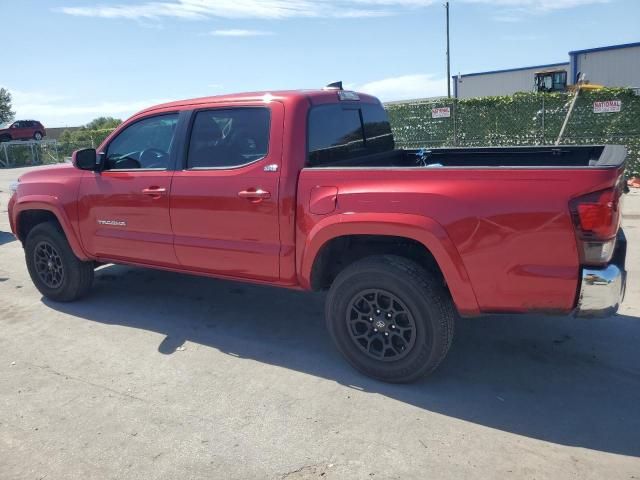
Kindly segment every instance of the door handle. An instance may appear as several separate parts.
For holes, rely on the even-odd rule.
[[[144,188],[141,192],[145,195],[151,196],[152,198],[157,199],[161,198],[161,196],[165,195],[167,191],[166,188],[160,187],[150,187],[148,188]]]
[[[258,203],[263,200],[271,198],[271,194],[267,191],[260,188],[250,188],[252,189],[245,190],[238,192],[238,196],[245,199],[249,200],[253,203]]]

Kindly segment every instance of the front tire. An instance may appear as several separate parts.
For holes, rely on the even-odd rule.
[[[28,271],[35,286],[44,296],[54,301],[69,302],[85,296],[90,290],[94,274],[93,262],[84,262],[77,258],[71,249],[64,234],[57,225],[49,222],[37,225],[29,232],[25,244],[25,254]]]
[[[326,321],[329,332],[338,349],[351,365],[366,375],[386,382],[399,383],[412,382],[436,369],[446,355],[452,342],[456,312],[449,294],[441,280],[417,264],[405,258],[389,255],[366,258],[354,263],[341,272],[333,282],[326,301]]]

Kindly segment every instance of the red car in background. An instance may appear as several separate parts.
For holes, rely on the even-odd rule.
[[[0,130],[0,141],[23,140],[28,140],[33,139],[39,141],[46,136],[46,131],[44,126],[39,121],[31,120],[20,120],[14,122],[6,128]]]

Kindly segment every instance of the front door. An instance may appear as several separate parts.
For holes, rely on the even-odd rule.
[[[104,171],[87,175],[82,178],[79,196],[79,222],[83,246],[91,256],[109,260],[121,260],[165,266],[177,266],[169,213],[169,197],[175,154],[172,150],[178,117],[177,113],[146,117],[127,126],[109,143],[104,154]]]
[[[25,121],[17,121],[11,125],[10,130],[11,128],[11,135],[13,140],[18,140],[28,138],[28,134]]]
[[[175,172],[171,190],[171,220],[173,228],[176,254],[181,265],[187,268],[225,276],[277,281],[279,274],[280,242],[278,216],[279,181],[282,140],[283,106],[273,101],[268,106],[227,106],[195,112],[189,139],[189,148],[184,168]]]

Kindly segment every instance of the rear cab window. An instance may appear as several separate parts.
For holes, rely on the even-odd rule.
[[[308,146],[307,167],[314,167],[330,166],[344,161],[369,155],[394,150],[395,146],[387,114],[381,104],[350,102],[315,106],[310,110],[308,122]]]

